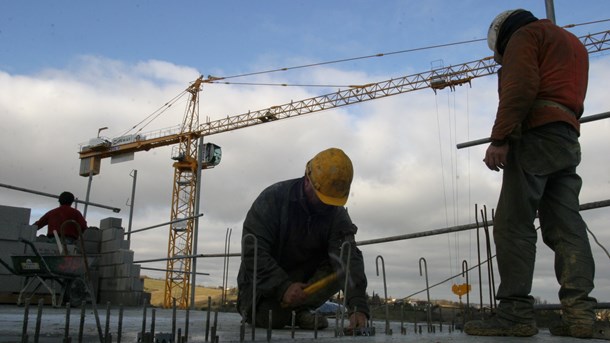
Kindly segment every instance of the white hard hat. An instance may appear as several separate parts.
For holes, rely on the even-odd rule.
[[[488,30],[488,34],[487,39],[489,49],[496,52],[496,43],[499,31],[502,25],[507,18],[516,12],[524,10],[522,9],[514,9],[512,10],[508,10],[501,13],[496,16],[492,22]]]

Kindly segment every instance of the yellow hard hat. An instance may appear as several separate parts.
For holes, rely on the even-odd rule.
[[[306,164],[306,175],[310,181],[319,199],[325,204],[335,206],[343,206],[347,201],[353,176],[353,166],[351,160],[341,149],[335,148],[330,148],[319,153]]]

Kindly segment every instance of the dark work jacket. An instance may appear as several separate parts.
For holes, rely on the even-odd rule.
[[[354,236],[357,230],[344,207],[330,207],[329,211],[322,214],[310,213],[307,207],[303,187],[304,177],[276,183],[265,189],[254,202],[249,211],[243,224],[242,259],[238,276],[238,308],[242,314],[248,312],[252,305],[252,285],[254,261],[254,240],[249,235],[257,237],[257,303],[261,297],[274,299],[280,302],[286,289],[292,282],[307,282],[317,270],[326,265],[336,266],[339,262],[329,258],[329,253],[340,257],[340,249],[344,241],[351,242],[350,277],[353,282],[347,291],[347,305],[350,310],[357,308],[359,312],[368,313],[366,294],[367,281],[364,269],[362,253],[356,246]]]

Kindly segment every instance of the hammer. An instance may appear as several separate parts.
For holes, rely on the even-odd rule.
[[[303,289],[304,293],[308,296],[315,293],[319,291],[330,284],[336,280],[338,276],[338,272],[333,272],[325,277],[311,284]]]
[[[319,291],[325,287],[329,285],[336,280],[345,273],[345,266],[343,262],[339,257],[333,254],[329,254],[330,258],[338,262],[339,268],[337,272],[334,272],[326,276],[321,279],[316,281],[303,289],[304,293],[309,296]],[[351,285],[353,282],[350,277],[349,281]]]

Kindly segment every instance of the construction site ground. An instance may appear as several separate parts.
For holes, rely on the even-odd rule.
[[[331,342],[505,342],[575,342],[574,338],[552,336],[547,329],[540,329],[539,334],[531,338],[503,337],[482,337],[470,336],[445,324],[441,327],[435,322],[433,332],[428,332],[426,323],[418,323],[417,327],[422,327],[421,332],[414,332],[416,327],[414,323],[403,323],[406,333],[401,335],[401,322],[390,322],[391,334],[385,334],[385,319],[374,320],[375,335],[369,337],[336,335],[337,320],[329,317],[329,328],[315,332],[310,330],[288,329],[268,331],[262,328],[255,328],[255,341],[262,342],[272,341],[279,342],[308,341]],[[184,337],[187,311],[179,310],[152,308],[146,308],[146,323],[143,322],[144,308],[135,307],[123,308],[120,338],[119,333],[119,319],[120,307],[98,307],[99,328],[104,336],[108,331],[112,339],[105,342],[127,342],[138,342],[138,334],[145,328],[146,333],[151,331],[153,313],[154,311],[154,333],[172,334],[172,327]],[[71,308],[69,326],[66,332],[67,309],[44,306],[39,310],[38,306],[29,306],[26,327],[28,342],[53,342],[79,342],[81,315],[81,308]],[[218,312],[215,320],[215,312],[199,311],[189,311],[188,342],[240,342],[241,316],[236,313]],[[24,332],[25,307],[13,305],[0,305],[0,342],[22,342],[22,332]],[[82,342],[100,342],[98,327],[93,308],[90,304],[85,310]],[[252,326],[245,326],[244,342],[252,341]],[[608,342],[594,339],[588,342]],[[35,335],[37,326],[39,334]]]

